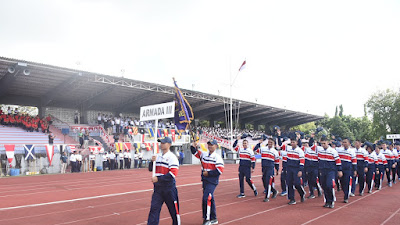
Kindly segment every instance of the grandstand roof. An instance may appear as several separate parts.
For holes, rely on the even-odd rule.
[[[7,104],[27,105],[39,107],[56,107],[92,110],[104,110],[118,112],[128,112],[138,114],[141,106],[173,101],[174,87],[130,79],[83,71],[26,61],[0,57],[0,104]],[[321,119],[321,116],[268,106],[240,100],[233,99],[234,108],[239,108],[240,121],[246,123],[252,123],[269,125],[292,126]],[[200,92],[181,89],[193,109],[196,119],[224,120],[229,104],[229,98]],[[15,68],[14,72],[8,69]]]

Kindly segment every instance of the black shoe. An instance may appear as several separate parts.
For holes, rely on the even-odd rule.
[[[269,200],[270,199],[266,198],[262,201],[265,202],[269,202]]]
[[[256,190],[254,190],[254,195],[257,196],[258,195],[258,191]]]
[[[290,200],[288,204],[291,205],[295,205],[296,203],[296,201],[294,200]]]
[[[305,200],[305,195],[304,193],[301,197],[301,202],[304,202]]]
[[[314,199],[315,197],[315,195],[311,194],[309,194],[311,195],[306,198],[309,199]]]
[[[329,207],[329,203],[327,201],[323,206],[324,208],[328,208]]]
[[[277,197],[278,193],[279,192],[275,190],[273,193],[272,197],[271,198],[273,199]]]
[[[364,193],[363,192],[358,195],[363,196]]]
[[[348,199],[346,199],[345,198],[344,203],[348,203]]]
[[[334,209],[334,203],[332,203],[334,202],[330,203],[328,207],[332,209],[333,207]]]

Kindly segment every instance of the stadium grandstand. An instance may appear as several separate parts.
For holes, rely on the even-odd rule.
[[[64,148],[71,152],[70,145],[85,154],[89,154],[89,149],[100,149],[105,152],[116,149],[124,149],[114,142],[129,143],[129,148],[152,148],[145,144],[157,131],[150,132],[151,124],[138,124],[139,113],[141,106],[157,104],[172,101],[175,93],[174,87],[124,78],[26,61],[0,57],[0,104],[37,107],[40,118],[51,117],[52,123],[49,127],[49,131],[55,135],[53,154],[60,154]],[[262,124],[267,132],[271,130],[273,126],[277,125],[285,129],[301,124],[322,119],[324,117],[250,102],[237,99],[233,99],[234,117],[237,125],[235,135],[246,132],[258,136],[266,131],[258,131]],[[216,126],[218,121],[226,123],[229,116],[229,98],[222,96],[181,89],[183,94],[191,105],[195,116],[195,124],[204,141],[208,138],[217,138],[223,147],[230,149],[226,129]],[[15,145],[15,154],[23,154],[26,149],[25,144],[41,146],[37,148],[38,152],[49,154],[46,147],[47,143],[47,134],[35,133],[28,133],[17,127],[3,127],[0,131],[0,153],[4,162],[6,151],[5,145]],[[120,132],[116,132],[115,127],[111,130],[105,129],[104,121],[98,122],[99,116],[104,117],[104,115],[115,116],[131,121],[131,126],[144,129],[130,129],[128,141],[123,125]],[[173,123],[169,121],[165,121],[160,133],[171,136],[175,134]],[[79,136],[82,131],[89,131],[89,145],[96,148],[83,147]],[[178,149],[190,142],[190,136],[186,135],[175,139],[175,145]],[[199,127],[201,119],[209,121],[210,127]],[[102,165],[102,157],[96,157],[96,165]],[[245,130],[247,124],[253,124],[254,130]],[[60,163],[59,155],[54,155],[54,163]],[[41,161],[39,168],[51,165]],[[118,133],[117,138],[113,133]]]

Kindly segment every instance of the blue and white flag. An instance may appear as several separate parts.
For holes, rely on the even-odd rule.
[[[30,160],[36,159],[35,155],[34,157],[35,152],[34,147],[36,145],[24,145],[25,153],[25,160],[29,161]]]

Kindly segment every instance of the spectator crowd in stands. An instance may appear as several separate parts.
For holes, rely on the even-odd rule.
[[[26,113],[19,112],[18,108],[12,109],[9,106],[7,112],[2,112],[4,111],[0,110],[0,123],[4,126],[16,127],[20,127],[27,131],[27,132],[31,132],[35,131],[38,132],[49,133],[49,126],[52,122],[50,115],[45,118],[41,118],[37,115],[38,116],[31,116]]]

